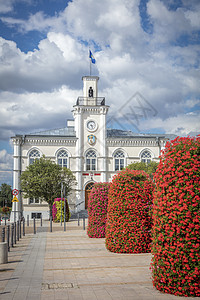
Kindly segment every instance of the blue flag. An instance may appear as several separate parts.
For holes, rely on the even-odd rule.
[[[91,51],[89,49],[89,58],[90,58],[92,63],[95,64],[95,62],[96,62],[94,57]]]

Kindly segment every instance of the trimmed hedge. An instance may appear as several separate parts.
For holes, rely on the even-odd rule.
[[[58,198],[54,199],[54,202],[52,208],[52,213],[53,221],[56,222],[60,222],[61,220],[61,198]],[[65,199],[63,197],[62,202],[62,221],[64,221],[64,200],[65,200],[66,206],[66,222],[68,222],[70,218],[70,214],[69,207],[67,199]]]
[[[152,252],[153,256],[151,268],[152,268],[153,284],[157,289],[166,293],[182,296],[200,296],[200,212],[200,138],[177,138],[166,145],[165,151],[162,153],[159,165],[154,177],[156,182],[156,188],[154,197],[153,220],[153,243]]]
[[[152,218],[151,220],[152,197],[154,185],[148,174],[143,171],[125,169],[114,176],[109,192],[107,221],[106,230],[106,245],[107,249],[113,252],[124,253],[135,253],[150,252],[151,234]]]
[[[108,197],[108,193],[110,185],[110,183],[95,183],[92,189],[89,197],[88,208],[88,226],[87,233],[90,238],[104,238],[105,236],[105,230],[107,218],[107,211]]]

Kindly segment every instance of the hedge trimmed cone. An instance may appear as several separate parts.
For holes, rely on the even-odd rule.
[[[152,197],[154,186],[148,174],[147,175],[144,171],[132,170],[127,169],[120,172],[114,177],[109,191],[108,208],[106,231],[106,246],[109,251],[120,253],[137,253],[150,252],[151,234],[152,218],[151,220]]]

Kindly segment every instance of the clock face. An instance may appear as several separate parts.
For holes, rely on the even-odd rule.
[[[92,121],[88,121],[87,124],[87,129],[90,131],[94,131],[96,128],[97,127],[96,122],[91,120]]]

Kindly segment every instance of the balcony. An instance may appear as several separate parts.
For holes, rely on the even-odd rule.
[[[103,97],[78,97],[76,104],[78,106],[85,106],[83,105],[92,106],[104,106],[105,104],[105,98]]]

